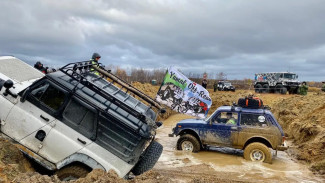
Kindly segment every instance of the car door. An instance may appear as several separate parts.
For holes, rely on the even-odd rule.
[[[25,95],[26,99],[25,101],[18,101],[17,103],[10,112],[5,122],[1,128],[2,132],[19,142],[28,147],[32,144],[26,142],[24,139],[28,136],[49,124],[55,120],[55,116],[56,112],[60,110],[64,102],[67,94],[63,92],[59,92],[55,89],[58,87],[47,80],[43,80],[32,85]],[[47,128],[43,130],[48,133],[49,129]],[[37,142],[34,137],[33,141]],[[31,149],[35,150],[34,148]]]
[[[230,147],[237,144],[238,136],[238,113],[236,112],[220,112],[216,114],[216,115],[212,117],[209,125],[211,125],[206,129],[206,133],[204,136],[204,140],[206,144],[228,146]],[[229,119],[227,119],[227,114],[232,116],[235,123],[236,124],[227,123],[228,120],[229,122]]]
[[[72,97],[63,111],[62,114],[54,124],[52,124],[53,127],[42,143],[42,147],[39,151],[39,155],[45,158],[54,163],[57,163],[62,160],[66,158],[90,144],[94,141],[96,137],[97,119],[98,113],[95,108],[84,102],[80,98]]]

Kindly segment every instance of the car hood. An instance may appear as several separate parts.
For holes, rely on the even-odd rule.
[[[0,78],[5,81],[9,79],[13,81],[14,82],[14,86],[11,90],[17,93],[21,91],[31,85],[32,83],[40,78],[44,77],[45,75],[36,69],[24,62],[12,56],[1,56],[0,59]]]
[[[184,119],[186,120],[182,120],[177,123],[178,125],[189,124],[206,124],[207,122],[201,119]]]

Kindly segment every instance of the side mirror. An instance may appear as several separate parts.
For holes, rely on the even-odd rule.
[[[13,87],[13,81],[12,80],[9,80],[5,81],[6,82],[2,85],[7,89],[11,89],[9,88]]]
[[[11,80],[7,80],[3,85],[6,89],[4,93],[2,94],[5,96],[9,95],[8,94],[15,98],[17,98],[18,95],[14,93],[11,92],[10,89],[11,88],[13,87],[13,81]]]
[[[296,75],[296,79],[298,79],[298,75]]]

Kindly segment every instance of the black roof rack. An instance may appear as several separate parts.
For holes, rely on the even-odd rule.
[[[160,104],[155,101],[151,98],[139,90],[134,87],[115,75],[107,71],[103,68],[101,64],[97,65],[97,64],[90,61],[79,61],[81,62],[70,63],[66,65],[59,69],[62,72],[69,76],[73,79],[86,86],[90,89],[97,93],[116,105],[120,107],[139,119],[143,121],[145,119],[145,115],[137,111],[132,107],[120,101],[113,96],[114,95],[107,92],[101,88],[95,85],[94,82],[97,78],[100,81],[101,77],[96,78],[92,80],[88,80],[83,74],[90,72],[93,72],[89,69],[93,68],[99,72],[103,75],[111,79],[122,86],[118,91],[120,91],[124,88],[126,88],[126,93],[129,91],[136,95],[150,104],[147,111],[153,106],[160,110],[161,113],[164,113],[165,111],[160,105]],[[114,83],[109,82],[106,87]]]

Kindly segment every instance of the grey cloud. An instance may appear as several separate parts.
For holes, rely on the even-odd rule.
[[[321,0],[283,1],[236,0],[232,1],[216,0],[145,1],[91,0],[80,1],[76,0],[59,1],[45,0],[40,1],[34,0],[21,1],[13,0],[2,0],[0,4],[0,55],[8,54],[16,55],[31,62],[35,60],[43,60],[49,64],[58,65],[73,61],[88,59],[93,52],[99,52],[105,65],[116,64],[122,67],[165,68],[171,65],[177,66],[185,72],[192,72],[201,73],[205,71],[210,73],[227,72],[230,79],[253,78],[254,72],[266,72],[291,70],[299,73],[306,80],[323,80],[325,52],[325,2]]]

